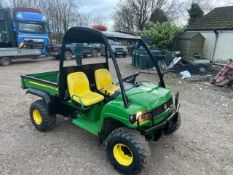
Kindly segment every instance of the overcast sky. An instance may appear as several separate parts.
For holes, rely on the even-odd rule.
[[[118,0],[79,0],[79,4],[80,10],[84,13],[89,13],[93,15],[102,16],[104,19],[105,17],[107,27],[111,30],[113,26],[112,14],[116,5]]]
[[[116,5],[119,0],[78,0],[80,9],[83,13],[89,13],[93,15],[101,16],[106,19],[106,23],[107,27],[111,30],[113,26],[112,14]],[[214,4],[215,7],[229,5],[233,5],[233,0],[209,0],[210,2]],[[186,19],[182,17],[181,17],[175,22],[180,25],[185,25],[186,21]],[[180,0],[183,1],[188,1],[186,0]]]

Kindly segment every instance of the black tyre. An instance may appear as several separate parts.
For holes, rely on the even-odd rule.
[[[127,55],[128,54],[123,54],[124,59]]]
[[[146,139],[149,141],[150,140],[157,141],[161,138],[162,134],[161,131],[158,131],[152,134],[146,135]]]
[[[11,58],[7,57],[4,57],[0,58],[0,65],[5,66],[7,66],[11,64]]]
[[[35,128],[40,131],[46,131],[53,128],[55,126],[56,120],[56,116],[50,116],[48,111],[47,106],[43,100],[38,100],[34,102],[33,102],[30,107],[30,115],[31,121]]]
[[[179,113],[177,115],[173,120],[173,121],[170,122],[169,125],[165,131],[165,134],[168,135],[173,133],[179,129],[181,122],[181,117]]]
[[[109,160],[115,168],[119,171],[124,174],[135,174],[139,172],[144,168],[145,168],[147,161],[150,155],[150,151],[149,146],[144,136],[141,135],[138,131],[125,128],[117,128],[109,134],[105,144],[106,146],[107,155]]]
[[[65,60],[72,60],[73,56],[71,51],[68,50],[67,52],[66,50],[64,54]]]

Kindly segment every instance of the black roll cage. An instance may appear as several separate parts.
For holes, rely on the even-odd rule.
[[[64,76],[64,58],[65,48],[66,44],[73,43],[100,43],[105,45],[105,52],[106,62],[109,68],[107,49],[109,52],[110,56],[112,59],[113,63],[118,79],[121,91],[123,101],[126,108],[129,106],[129,102],[126,95],[124,86],[122,78],[118,64],[114,53],[109,43],[108,39],[117,39],[132,40],[136,41],[145,48],[145,49],[153,63],[156,68],[158,75],[160,80],[159,85],[165,88],[165,84],[163,79],[163,75],[160,70],[156,60],[152,54],[147,46],[141,38],[133,35],[127,34],[118,35],[114,36],[114,34],[109,34],[106,32],[102,32],[98,30],[89,28],[81,27],[72,27],[66,32],[62,42],[62,44],[60,62],[59,70],[60,74],[60,80],[59,82],[61,83]],[[60,97],[64,99],[62,95],[66,94],[64,92],[60,92],[64,90],[60,85],[59,87],[59,91]]]

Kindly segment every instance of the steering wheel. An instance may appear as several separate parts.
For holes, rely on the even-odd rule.
[[[140,73],[138,72],[136,73],[135,73],[124,78],[123,79],[122,81],[128,83],[135,84],[136,78]]]

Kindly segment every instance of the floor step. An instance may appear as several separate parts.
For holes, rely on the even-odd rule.
[[[100,128],[101,128],[99,123],[98,122],[94,122],[82,117],[78,117],[77,119],[73,119],[72,122],[75,125],[82,128],[95,135],[98,136],[98,134],[100,130]]]

